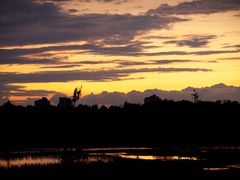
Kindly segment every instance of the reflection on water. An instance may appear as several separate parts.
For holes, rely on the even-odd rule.
[[[39,166],[62,165],[73,164],[78,166],[81,165],[85,165],[101,163],[112,163],[119,162],[123,163],[128,162],[127,160],[135,162],[143,163],[147,161],[155,161],[161,163],[162,161],[176,163],[184,161],[187,163],[193,163],[193,160],[202,166],[197,168],[206,171],[224,171],[230,169],[240,169],[240,160],[236,159],[232,154],[233,150],[235,152],[239,152],[239,148],[225,147],[224,148],[220,147],[214,148],[202,147],[197,150],[188,148],[184,149],[177,149],[173,151],[150,148],[103,148],[81,149],[70,148],[68,149],[64,148],[56,149],[37,149],[29,151],[12,152],[6,154],[0,153],[0,168],[7,168],[31,166]],[[232,158],[225,161],[220,162],[219,159],[223,158],[224,153],[228,153],[227,158]],[[214,159],[216,159],[219,164],[219,167],[217,163],[211,166]],[[215,154],[211,160],[212,154],[216,152],[217,148],[217,154]]]
[[[151,150],[154,148],[139,147],[116,147],[118,148],[114,147],[116,148],[112,147],[107,147],[109,148],[87,148],[82,150],[85,151],[91,151],[89,152],[94,151],[125,151],[136,150],[140,150],[138,151],[143,150]]]
[[[83,158],[80,159],[75,161],[75,162],[79,163],[77,162],[85,164],[98,163],[108,163],[113,161],[113,158],[108,156],[104,156],[98,155],[100,156],[91,156]]]
[[[215,168],[217,167],[213,168],[212,167],[210,168],[203,168],[203,170],[214,171],[219,171],[233,169],[240,169],[240,163],[236,164],[227,165],[224,167],[219,167]]]
[[[229,168],[224,167],[221,167],[217,168],[203,168],[203,170],[208,171],[219,171],[228,170]]]
[[[0,159],[0,167],[3,168],[21,167],[28,166],[48,166],[56,164],[71,163],[87,164],[96,163],[108,163],[114,160],[113,159],[113,158],[109,156],[99,155],[95,155],[97,156],[88,156],[80,158],[74,158],[74,159],[63,157],[65,158],[55,157],[50,157],[46,156],[40,157],[29,156],[21,158],[7,159],[9,160],[4,159]]]
[[[64,151],[60,150],[59,152],[51,150],[47,153],[51,153],[55,152],[55,155],[43,155],[48,151],[44,150],[36,150],[27,152],[27,151],[16,153],[18,152],[10,153],[9,158],[0,157],[0,167],[7,168],[15,167],[30,166],[47,166],[57,164],[69,163],[78,164],[106,163],[114,161],[114,158],[125,159],[151,160],[168,161],[190,160],[193,161],[199,160],[199,157],[178,156],[164,156],[160,155],[142,154],[143,151],[150,150],[150,148],[108,148],[97,148],[93,149],[86,149],[84,153],[80,154],[74,154],[75,150],[69,153],[70,150]],[[67,152],[69,154],[63,154]]]
[[[198,147],[199,151],[199,152],[203,152],[218,151],[238,151],[240,150],[240,146],[212,146],[210,147]]]
[[[15,167],[30,166],[34,166],[38,165],[39,166],[43,166],[55,164],[59,164],[61,160],[55,157],[37,157],[27,156],[27,157],[12,159],[7,160],[1,159],[0,160],[0,167],[7,168]]]
[[[236,164],[228,165],[229,169],[230,168],[240,169],[240,163]]]
[[[192,157],[176,156],[161,156],[145,155],[135,155],[127,154],[123,153],[125,154],[119,154],[117,155],[123,158],[132,159],[150,160],[154,160],[169,161],[187,160],[195,161],[200,159],[197,157]]]

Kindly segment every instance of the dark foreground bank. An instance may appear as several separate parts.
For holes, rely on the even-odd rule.
[[[181,178],[185,177],[204,178],[209,177],[220,178],[239,177],[240,152],[239,145],[239,120],[240,104],[236,102],[200,102],[194,103],[186,101],[160,101],[144,105],[125,103],[123,107],[88,106],[80,105],[75,108],[62,108],[51,106],[43,108],[29,107],[21,107],[8,104],[0,107],[1,123],[0,140],[1,144],[0,149],[0,176],[6,178],[20,177],[33,179],[49,177],[60,178],[78,177],[119,178],[138,178],[145,177],[149,179],[165,177]],[[154,148],[150,151],[139,150],[130,152],[125,150],[102,152],[97,151],[87,152],[83,149],[96,147],[137,147]],[[55,152],[49,151],[45,149],[59,149]],[[213,147],[222,147],[216,149]]]
[[[240,135],[239,126],[239,120],[240,104],[236,102],[202,102],[194,103],[186,101],[175,102],[166,100],[143,105],[126,103],[121,107],[112,106],[108,107],[89,106],[81,105],[75,108],[61,108],[50,106],[45,108],[25,107],[14,106],[12,105],[0,107],[0,114],[1,118],[0,122],[1,132],[0,130],[1,151],[7,151],[13,149],[18,149],[48,147],[105,147],[124,146],[148,146],[153,147],[161,145],[213,145],[217,144],[234,145],[239,145],[239,139]]]

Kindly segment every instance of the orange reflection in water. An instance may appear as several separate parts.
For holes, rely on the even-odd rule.
[[[13,159],[9,160],[5,160],[1,159],[0,162],[0,167],[6,168],[17,167],[27,166],[36,165],[45,165],[58,164],[60,163],[60,159],[53,157],[34,157],[28,156],[28,157]]]
[[[203,170],[210,171],[220,171],[227,170],[230,169],[225,167],[224,169],[224,167],[220,167],[218,168],[203,168]]]
[[[186,160],[196,161],[200,159],[196,157],[192,157],[176,156],[161,156],[145,155],[133,155],[123,154],[119,154],[117,155],[123,158],[132,159],[150,160],[155,160],[170,161]]]

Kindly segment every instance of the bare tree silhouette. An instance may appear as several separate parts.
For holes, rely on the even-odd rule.
[[[78,101],[81,95],[82,89],[82,85],[79,89],[78,87],[74,89],[72,100],[74,108],[76,106],[76,102]]]

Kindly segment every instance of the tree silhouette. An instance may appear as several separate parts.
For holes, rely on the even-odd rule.
[[[79,89],[78,87],[74,89],[72,101],[73,103],[74,108],[75,106],[77,101],[78,101],[81,94],[82,89],[82,85]]]
[[[3,104],[3,107],[10,108],[15,106],[16,105],[12,104],[10,100],[9,100]]]
[[[199,96],[198,92],[194,89],[193,90],[193,94],[191,94],[192,96],[193,102],[195,103],[199,102]]]

